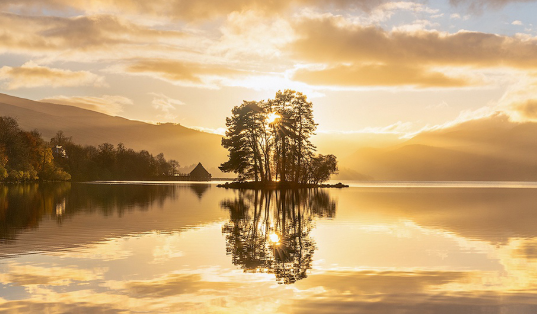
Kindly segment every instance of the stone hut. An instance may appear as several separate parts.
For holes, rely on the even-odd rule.
[[[194,181],[211,181],[211,179],[212,175],[203,167],[201,163],[197,163],[199,164],[190,172],[189,176],[189,180]]]

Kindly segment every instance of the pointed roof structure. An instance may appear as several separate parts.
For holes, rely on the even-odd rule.
[[[212,176],[203,166],[200,161],[200,163],[189,173],[190,180],[201,181],[210,181]]]

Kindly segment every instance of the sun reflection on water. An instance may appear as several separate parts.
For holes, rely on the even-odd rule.
[[[114,221],[138,228],[115,237],[97,238],[94,230],[114,218],[91,211],[74,213],[70,206],[75,201],[62,191],[61,197],[67,197],[65,213],[69,220],[42,219],[38,228],[20,232],[15,240],[0,247],[4,252],[16,246],[21,250],[53,235],[56,241],[86,241],[84,245],[52,249],[0,259],[0,312],[32,313],[101,312],[185,312],[251,313],[252,309],[260,313],[352,312],[367,312],[372,306],[380,313],[409,312],[455,313],[481,312],[526,314],[537,312],[537,234],[534,230],[533,205],[537,197],[532,191],[502,194],[503,205],[490,194],[473,192],[423,192],[408,191],[404,193],[336,191],[315,196],[311,193],[262,196],[254,193],[230,193],[210,188],[203,196],[201,206],[190,213],[179,206],[199,203],[199,197],[191,192],[162,205],[150,205],[143,210],[125,212]],[[180,213],[183,220],[192,214],[193,227],[173,230],[166,226]],[[520,217],[518,223],[512,223],[504,215],[505,204]],[[70,235],[70,239],[56,237],[55,228]],[[200,210],[209,211],[213,205],[214,215],[202,218]],[[78,225],[92,224],[93,229],[69,229]],[[337,211],[332,206],[333,197],[338,199]],[[146,232],[148,224],[155,231]],[[226,210],[222,218],[221,203]],[[195,202],[187,203],[190,196]]]

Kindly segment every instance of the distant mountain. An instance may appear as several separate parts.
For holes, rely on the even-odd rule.
[[[42,135],[44,139],[48,140],[54,136],[58,130],[62,130],[66,136],[72,136],[74,143],[86,145],[98,145],[106,142],[113,144],[123,143],[127,147],[137,150],[146,150],[155,155],[162,152],[167,159],[176,159],[183,167],[200,162],[214,175],[221,176],[217,166],[226,160],[227,151],[220,146],[221,136],[190,129],[177,124],[167,124],[155,125],[108,115],[72,106],[61,105],[41,102],[0,94],[0,115],[16,118],[21,128],[27,130],[37,129]]]
[[[422,133],[403,143],[387,148],[360,148],[366,141],[360,138],[356,139],[339,138],[346,145],[336,145],[348,152],[357,149],[351,154],[337,154],[340,161],[340,175],[335,179],[381,180],[514,180],[537,181],[537,123],[517,123],[509,121],[506,115],[499,114],[488,118],[470,121],[447,128]],[[200,162],[215,176],[222,175],[216,167],[227,159],[227,151],[220,146],[221,136],[191,129],[175,124],[167,124],[155,125],[108,115],[76,107],[34,101],[0,94],[0,115],[15,117],[21,127],[26,130],[38,129],[47,141],[60,129],[68,136],[72,136],[76,143],[92,145],[98,145],[106,142],[114,144],[122,143],[136,150],[146,149],[153,154],[164,153],[167,159],[177,159],[183,167],[190,167]],[[318,142],[321,154],[335,153],[334,138],[330,136],[319,136]],[[384,139],[384,143],[395,142],[391,139]],[[375,143],[374,139],[367,139],[368,143]]]
[[[422,133],[402,144],[389,148],[382,149],[376,148],[360,148],[352,155],[342,160],[341,164],[363,175],[370,176],[376,180],[420,180],[424,181],[435,180],[509,180],[537,181],[537,123],[520,123],[510,122],[505,115],[499,114],[488,118],[470,121],[444,129],[426,132]]]

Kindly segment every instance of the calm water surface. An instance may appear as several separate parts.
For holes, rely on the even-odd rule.
[[[298,192],[264,192],[225,190],[206,184],[169,183],[103,184],[65,184],[0,186],[0,313],[9,313],[290,313],[537,313],[537,185],[503,183],[441,184],[437,183],[369,185],[357,184],[347,189],[306,190]]]

